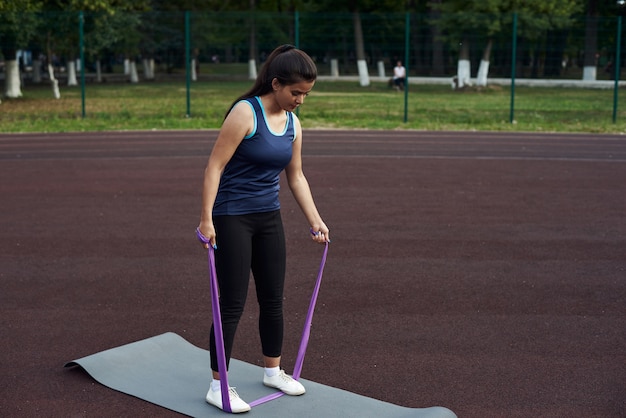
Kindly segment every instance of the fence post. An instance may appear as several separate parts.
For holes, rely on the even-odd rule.
[[[81,65],[81,113],[83,119],[86,115],[85,106],[85,66],[86,68],[84,57],[84,15],[83,11],[79,11],[79,57]]]
[[[405,57],[404,61],[405,69],[404,92],[404,122],[406,123],[408,120],[408,101],[409,79],[409,50],[410,28],[410,14],[408,11],[405,16]]]
[[[295,31],[294,29],[295,35],[295,47],[299,49],[300,47],[300,40],[299,17],[299,13],[297,9],[294,14],[294,18],[295,22],[294,21]]]
[[[511,73],[511,88],[510,111],[510,123],[514,123],[514,113],[515,91],[516,65],[517,51],[517,24],[518,16],[516,11],[513,15],[512,43]]]
[[[613,123],[616,123],[617,118],[618,98],[619,83],[621,62],[621,46],[622,24],[622,15],[618,16],[617,25],[616,48],[614,64],[615,73],[614,76],[614,90],[613,111],[613,115],[612,117]]]
[[[190,60],[191,56],[190,51],[190,20],[189,11],[185,11],[185,55],[186,77],[186,116],[187,118],[191,117],[190,106],[190,90],[191,64]]]

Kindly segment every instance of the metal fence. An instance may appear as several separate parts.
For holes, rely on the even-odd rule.
[[[132,81],[184,77],[189,81],[210,77],[253,78],[269,52],[279,44],[291,43],[308,52],[317,62],[320,75],[330,77],[359,76],[359,60],[363,61],[368,76],[380,80],[390,76],[396,60],[404,61],[410,79],[429,78],[455,79],[460,86],[486,79],[486,83],[504,80],[514,86],[516,79],[547,80],[579,80],[617,89],[621,71],[621,17],[547,16],[508,14],[503,15],[433,14],[425,15],[397,13],[356,14],[348,13],[188,13],[118,13],[113,15],[77,12],[73,13],[0,15],[0,47],[4,64],[17,57],[22,83],[39,83],[52,77],[71,83],[73,69],[78,83],[109,81]],[[3,64],[0,77],[6,77],[8,70]],[[614,97],[617,106],[617,92]]]

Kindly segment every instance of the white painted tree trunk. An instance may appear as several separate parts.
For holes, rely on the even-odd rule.
[[[60,96],[60,91],[58,85],[58,80],[55,78],[54,73],[54,68],[52,64],[48,64],[48,72],[51,83],[54,98],[56,99],[60,99],[61,95]]]
[[[127,57],[126,59],[125,57],[123,65],[124,71],[124,75],[130,75],[130,61]]]
[[[586,81],[595,81],[597,76],[597,69],[595,65],[593,66],[584,66],[583,69],[583,80]]]
[[[359,80],[361,86],[370,86],[370,80],[367,65],[364,44],[364,40],[362,28],[362,23],[359,10],[356,8],[352,11],[355,46],[356,52],[357,65]]]
[[[249,76],[248,76],[250,80],[256,80],[257,76],[256,61],[255,59],[250,59],[249,62],[248,68],[248,72]]]
[[[135,61],[130,61],[129,64],[129,68],[130,82],[133,83],[138,83],[139,81],[138,75],[137,68]]]
[[[487,86],[488,75],[490,62],[489,61],[481,60],[477,76],[476,83],[479,86],[483,86],[481,87]]]
[[[22,97],[20,76],[19,65],[17,60],[13,59],[14,60],[5,60],[5,96],[9,98],[17,98]]]
[[[96,64],[96,82],[100,83],[102,82],[102,78],[101,63],[99,59],[96,59],[95,66]]]
[[[195,58],[191,60],[191,79],[192,81],[196,81],[197,79],[196,63],[197,63],[196,59]]]
[[[144,78],[147,80],[153,80],[154,78],[154,59],[150,58],[144,58],[142,61],[144,73]]]
[[[471,65],[469,60],[461,59],[458,61],[457,74],[457,88],[462,88],[467,85],[467,86],[471,86],[470,76],[471,72]]]
[[[385,77],[385,68],[384,63],[383,61],[379,61],[377,62],[378,68],[379,77],[384,79]]]
[[[370,84],[370,80],[366,61],[364,60],[358,60],[357,63],[358,72],[359,76],[359,81],[361,86],[369,86]]]
[[[338,59],[331,59],[331,76],[334,77],[339,77],[339,72]]]
[[[489,71],[490,59],[493,41],[490,37],[485,46],[483,51],[483,55],[480,63],[476,81],[477,85],[482,87],[487,86],[488,75]]]
[[[36,60],[33,60],[33,82],[36,83],[41,83],[42,79],[41,70],[42,61],[38,59],[34,59]]]
[[[72,60],[69,60],[67,70],[68,74],[67,83],[68,86],[76,86],[78,85],[76,73],[76,62]]]

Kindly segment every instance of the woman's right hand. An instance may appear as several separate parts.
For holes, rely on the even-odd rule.
[[[216,239],[216,234],[214,226],[212,222],[200,222],[198,228],[201,234],[209,240],[211,246],[215,249],[217,248]],[[202,244],[205,249],[209,249],[209,244],[203,242]]]

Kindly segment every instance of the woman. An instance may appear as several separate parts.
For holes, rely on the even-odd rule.
[[[253,87],[234,102],[226,116],[205,170],[200,225],[199,230],[216,250],[215,254],[226,359],[228,364],[238,323],[244,309],[248,286],[250,270],[253,274],[259,306],[259,330],[265,366],[264,384],[278,389],[289,395],[302,395],[305,391],[303,386],[280,369],[283,334],[283,294],[286,258],[285,241],[278,197],[279,189],[279,175],[284,169],[290,189],[314,233],[311,238],[320,244],[329,241],[329,230],[317,210],[307,181],[302,170],[302,130],[299,120],[293,112],[304,100],[313,87],[317,76],[315,64],[307,54],[290,45],[284,45],[275,49],[266,60]],[[220,378],[217,365],[214,331],[212,327],[210,338],[211,367],[213,372],[213,380],[206,397],[207,402],[222,409]],[[251,409],[231,387],[229,393],[232,412],[244,412]]]

